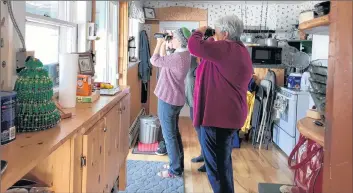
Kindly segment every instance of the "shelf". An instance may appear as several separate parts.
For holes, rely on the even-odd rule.
[[[317,18],[311,19],[313,20],[306,21],[300,24],[299,25],[298,29],[303,32],[307,34],[311,34],[328,35],[329,33],[329,26],[330,22],[329,15],[325,15]]]
[[[298,121],[297,127],[300,133],[304,136],[316,142],[322,146],[323,148],[324,146],[325,128],[326,127],[321,127],[314,124],[314,123],[312,122],[316,120],[309,118],[306,117]]]
[[[243,33],[276,33],[276,30],[264,30],[250,29],[245,29],[244,28]]]
[[[253,68],[263,68],[278,69],[284,69],[287,67],[281,64],[280,65],[276,64],[259,64],[253,63]]]

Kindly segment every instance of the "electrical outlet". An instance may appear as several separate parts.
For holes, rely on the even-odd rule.
[[[30,56],[34,57],[34,51],[29,51],[25,52],[23,51],[18,51],[16,54],[16,66],[17,72],[21,71],[25,66],[25,63],[28,56]]]
[[[19,51],[17,52],[16,53],[16,67],[17,69],[21,69],[25,67],[25,63],[27,56],[27,52]]]

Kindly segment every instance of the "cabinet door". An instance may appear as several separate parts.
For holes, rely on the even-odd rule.
[[[113,185],[117,179],[119,172],[118,165],[117,163],[119,158],[118,157],[119,138],[120,116],[120,104],[117,104],[112,110],[107,113],[106,118],[106,122],[105,143],[105,165],[104,172],[105,170],[106,187],[106,191],[110,191],[113,186]]]
[[[82,184],[82,192],[86,193],[91,192],[100,193],[104,192],[105,185],[104,174],[104,136],[105,120],[103,119],[96,124],[88,131],[83,136],[83,158],[87,159],[85,160],[86,165],[83,167]]]
[[[123,160],[124,162],[127,155],[128,155],[129,147],[129,137],[130,117],[130,94],[127,94],[122,100],[120,104],[121,112],[120,130],[119,143],[119,157],[123,158]]]

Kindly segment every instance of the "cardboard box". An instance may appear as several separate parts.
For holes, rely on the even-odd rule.
[[[77,80],[77,90],[76,95],[79,96],[91,96],[92,92],[92,77],[89,75],[78,75]]]
[[[94,91],[96,92],[93,92],[91,96],[77,96],[76,98],[78,103],[92,103],[98,100],[100,96],[100,92],[98,91]]]

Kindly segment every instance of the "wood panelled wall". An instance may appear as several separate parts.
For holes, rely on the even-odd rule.
[[[352,144],[353,135],[352,112],[352,52],[352,22],[353,14],[352,16],[353,1],[331,1],[330,22],[330,36],[329,59],[328,78],[327,85],[326,114],[327,118],[324,151],[325,149],[324,160],[324,179],[323,192],[328,193],[344,193],[353,192],[352,183]]]
[[[130,125],[131,125],[138,115],[141,109],[141,81],[139,77],[138,76],[138,64],[128,68],[127,75],[127,83],[130,87],[131,98],[130,112]]]
[[[130,86],[131,97],[130,108],[130,126],[136,118],[141,109],[141,82],[138,76],[138,65],[133,66],[129,68],[128,49],[129,27],[128,6],[128,2],[120,1],[119,4],[119,44],[118,49],[119,47],[118,59],[119,85],[126,85]]]
[[[177,6],[173,7],[157,8],[155,10],[156,15],[156,19],[152,20],[147,20],[146,23],[151,25],[151,34],[159,32],[159,21],[196,21],[200,22],[200,26],[206,26],[208,19],[208,14],[207,10],[203,9],[194,8],[188,7]],[[157,68],[153,66],[152,74],[149,86],[148,102],[149,106],[148,108],[149,114],[153,115],[157,115],[157,98],[154,94],[154,90],[156,86],[157,80],[156,74]],[[156,45],[156,39],[150,37],[149,41],[150,45],[150,51],[152,55]]]
[[[128,2],[126,1],[119,1],[119,29],[118,27],[119,32],[119,36],[118,57],[118,63],[119,81],[119,85],[127,85],[127,79],[128,61],[129,63],[128,56],[128,43],[129,31],[128,6]]]

